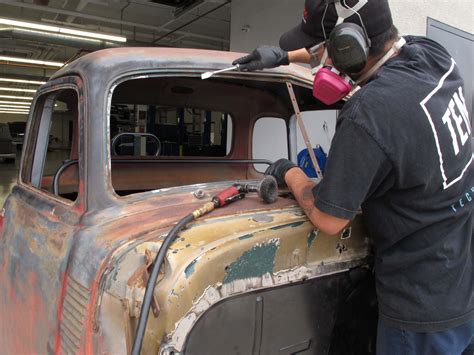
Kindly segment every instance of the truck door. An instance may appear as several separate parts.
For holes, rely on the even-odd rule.
[[[18,181],[4,205],[3,231],[0,230],[0,341],[3,354],[41,354],[58,352],[59,346],[59,307],[65,287],[68,257],[79,221],[84,211],[83,166],[81,157],[84,130],[82,86],[78,78],[70,77],[52,81],[40,89],[32,105]],[[72,343],[77,342],[73,334],[69,334]],[[71,126],[74,132],[68,133]]]

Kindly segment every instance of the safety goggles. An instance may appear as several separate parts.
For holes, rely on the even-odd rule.
[[[319,50],[320,48],[325,46],[327,41],[323,41],[323,42],[317,44],[311,47],[306,48],[307,51],[310,55],[310,65],[312,69],[319,67],[321,65],[322,59],[321,61],[322,56],[318,55]]]

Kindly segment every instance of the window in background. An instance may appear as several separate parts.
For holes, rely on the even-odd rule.
[[[229,142],[232,138],[232,120],[228,113],[205,110],[198,108],[155,105],[136,105],[129,103],[114,103],[111,108],[110,125],[112,154],[120,156],[163,156],[186,157],[198,156],[203,157],[224,157],[228,155],[230,146]]]
[[[271,161],[275,161],[281,158],[288,158],[289,151],[288,147],[287,128],[285,121],[281,118],[267,117],[262,117],[256,121],[253,132],[252,143],[252,159],[266,159]],[[268,166],[260,164],[255,164],[254,166],[257,171],[264,172]]]

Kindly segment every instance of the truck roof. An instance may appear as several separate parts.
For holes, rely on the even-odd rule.
[[[72,74],[87,75],[85,76],[95,75],[115,77],[123,72],[131,72],[150,69],[169,70],[211,71],[225,68],[231,66],[232,61],[246,54],[243,53],[193,49],[150,47],[121,47],[101,50],[85,55],[64,66],[52,76],[52,79]],[[292,64],[264,71],[268,74],[278,76],[286,76],[298,81],[306,82],[310,84],[313,80],[310,69],[299,65]],[[247,73],[247,75],[255,75],[255,73]],[[262,71],[257,73],[262,76]]]

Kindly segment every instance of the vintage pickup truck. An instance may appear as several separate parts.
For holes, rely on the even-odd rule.
[[[228,72],[201,81],[201,72],[226,68],[239,53],[159,48],[123,48],[93,52],[65,66],[38,90],[31,108],[18,181],[3,207],[0,218],[0,345],[3,354],[44,354],[49,353],[126,354],[131,351],[150,269],[167,233],[181,218],[198,209],[220,191],[236,183],[259,183],[268,160],[256,153],[258,124],[264,120],[283,128],[284,139],[274,138],[270,149],[283,146],[286,157],[296,160],[296,125],[294,108],[289,91],[293,93],[301,110],[316,112],[326,109],[312,97],[312,77],[308,69],[292,65],[258,73]],[[359,215],[340,235],[330,236],[316,230],[290,195],[282,189],[276,202],[266,205],[255,192],[188,224],[169,248],[156,283],[141,350],[145,354],[373,354],[376,316],[371,269],[371,242]],[[51,136],[62,138],[53,143]]]

